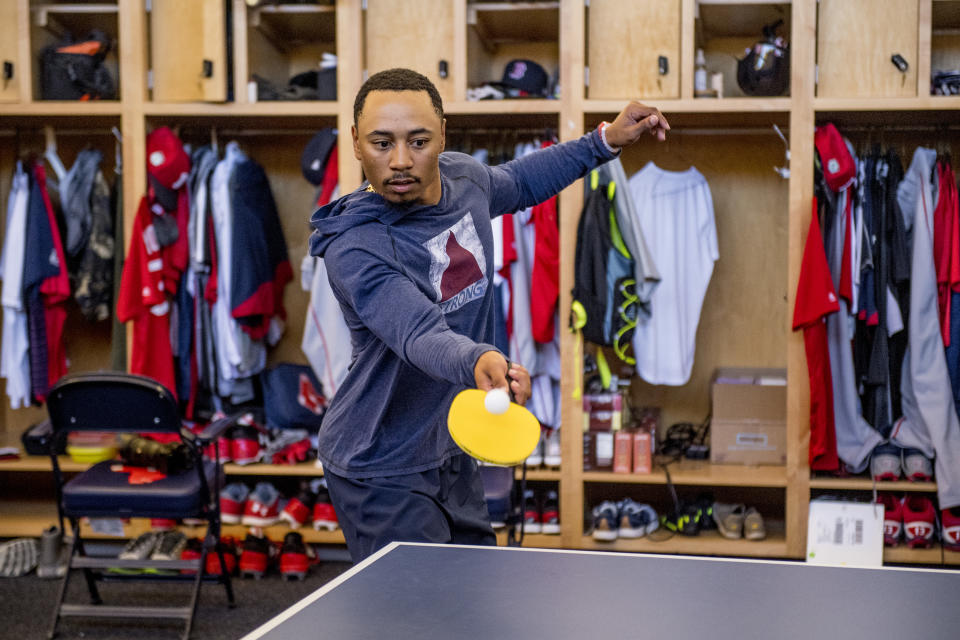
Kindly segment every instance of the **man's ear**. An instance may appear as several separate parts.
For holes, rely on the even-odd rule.
[[[353,142],[353,148],[355,157],[357,160],[361,160],[360,150],[359,145],[359,140],[357,128],[354,124],[351,127],[351,134]]]

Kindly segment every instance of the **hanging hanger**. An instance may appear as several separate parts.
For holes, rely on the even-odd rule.
[[[54,171],[59,180],[63,180],[67,174],[67,170],[57,153],[57,145],[54,130],[50,124],[43,127],[45,139],[45,143],[44,157]]]
[[[114,144],[115,158],[114,171],[116,175],[121,175],[123,166],[122,157],[122,144],[123,140],[121,132],[116,126],[111,126],[111,132],[115,139]]]
[[[210,133],[211,139],[210,143],[213,150],[215,154],[219,154],[218,140],[217,135],[217,131],[216,127],[211,127]]]
[[[788,141],[776,123],[773,123],[772,127],[777,136],[782,140],[785,146],[785,161],[784,165],[780,167],[774,166],[773,169],[782,179],[789,179],[790,175],[790,149]]]

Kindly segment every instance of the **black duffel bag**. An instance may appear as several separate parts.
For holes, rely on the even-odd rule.
[[[93,30],[84,38],[77,41],[68,33],[58,44],[46,47],[42,52],[41,61],[41,98],[45,100],[72,100],[115,99],[116,95],[115,83],[104,63],[105,58],[112,46],[112,40],[101,30]]]

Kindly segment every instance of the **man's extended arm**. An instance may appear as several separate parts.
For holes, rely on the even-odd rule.
[[[645,133],[649,133],[660,140],[664,140],[669,125],[658,109],[631,101],[611,124],[605,123],[596,129],[578,139],[546,148],[496,167],[487,168],[490,179],[490,214],[495,215],[517,211],[542,202],[555,195],[593,168],[613,158],[621,147],[634,143]]]

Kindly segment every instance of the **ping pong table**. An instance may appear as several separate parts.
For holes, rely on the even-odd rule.
[[[246,636],[244,640],[364,639],[541,638],[548,639],[605,640],[664,637],[673,640],[788,638],[875,640],[891,638],[954,639],[960,637],[960,571],[929,569],[832,567],[795,562],[495,547],[392,543]]]

